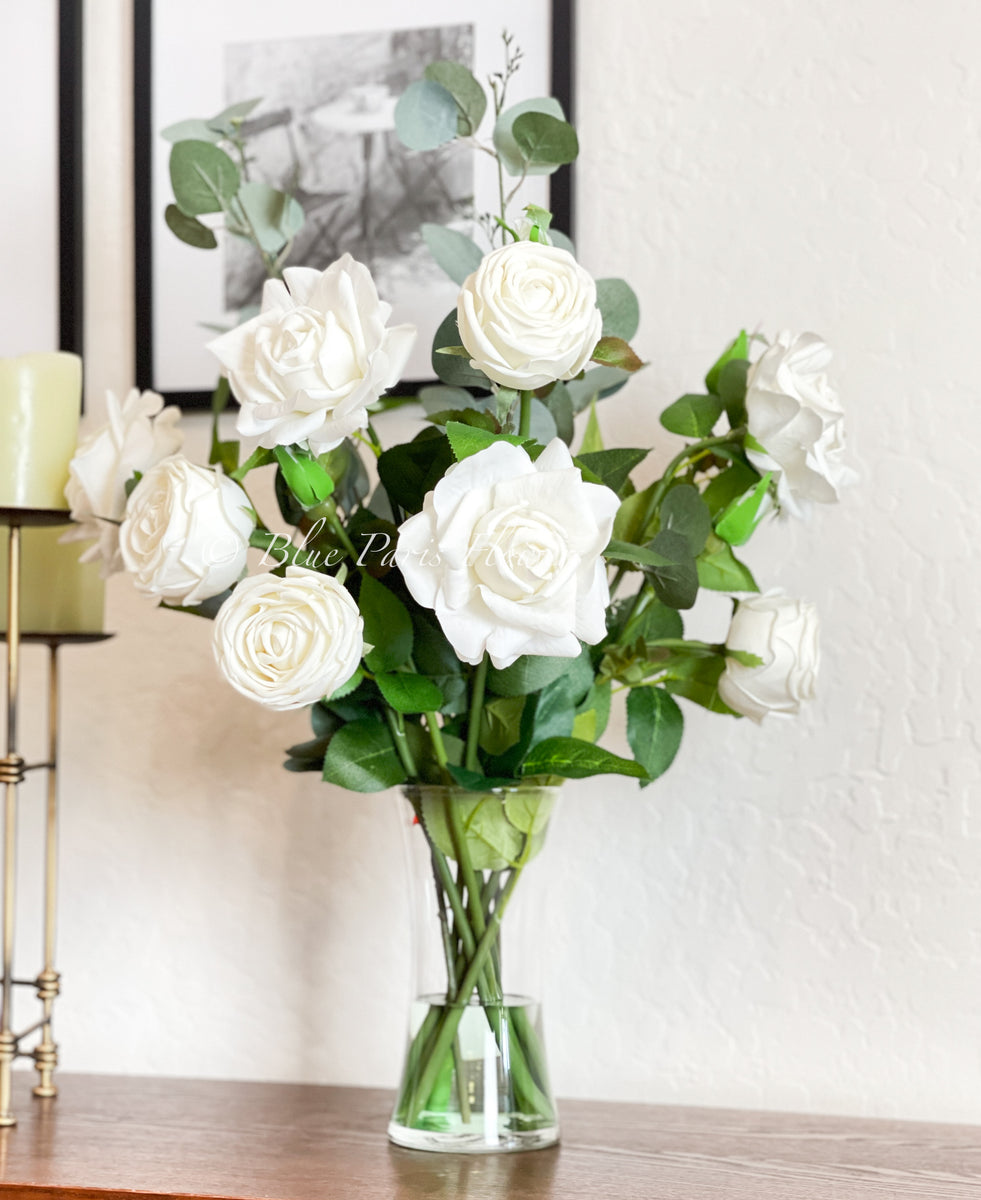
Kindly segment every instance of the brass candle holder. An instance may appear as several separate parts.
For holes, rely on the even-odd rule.
[[[17,1124],[11,1105],[13,1063],[20,1057],[32,1058],[40,1079],[32,1091],[37,1098],[57,1096],[54,1074],[57,1063],[57,1047],[52,1034],[53,1007],[60,990],[60,976],[55,967],[56,912],[58,867],[58,735],[59,689],[58,650],[62,645],[101,642],[113,635],[101,633],[63,633],[21,632],[20,590],[23,528],[28,526],[69,524],[68,512],[56,510],[0,507],[0,525],[9,526],[7,565],[6,753],[0,760],[0,784],[4,785],[2,869],[2,909],[0,913],[0,943],[2,947],[2,980],[0,984],[0,1127]],[[45,839],[43,935],[43,967],[34,979],[14,978],[14,949],[16,900],[16,854],[19,787],[34,770],[47,771]],[[21,645],[34,643],[48,647],[48,687],[47,760],[28,764],[18,752],[18,722],[20,695]],[[14,1032],[12,1002],[15,987],[35,988],[41,1008],[40,1018],[20,1031]],[[28,1050],[22,1043],[36,1033],[40,1040]]]

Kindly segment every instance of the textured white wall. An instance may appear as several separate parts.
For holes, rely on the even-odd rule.
[[[824,666],[820,698],[798,722],[757,728],[689,710],[687,738],[673,771],[643,794],[624,782],[570,785],[552,849],[554,916],[547,933],[550,1049],[558,1094],[979,1121],[981,1117],[981,802],[976,596],[981,579],[970,526],[977,507],[978,189],[981,9],[965,2],[734,0],[580,0],[578,116],[583,152],[578,174],[579,239],[584,263],[599,274],[624,274],[640,292],[645,320],[637,343],[653,365],[603,416],[609,440],[655,442],[662,463],[672,450],[655,419],[659,407],[697,384],[707,362],[741,324],[816,329],[833,342],[862,486],[810,524],[769,528],[749,554],[760,581],[811,597],[824,614]],[[303,736],[303,715],[266,715],[214,678],[205,623],[153,612],[119,579],[109,589],[114,643],[66,653],[61,1037],[66,1068],[391,1085],[400,1061],[407,964],[398,837],[390,798],[347,796],[278,769],[280,748]],[[122,0],[88,3],[90,54],[102,67],[91,85],[89,382],[94,403],[104,384],[128,387],[130,364],[126,40]],[[726,615],[711,605],[696,621],[721,637]]]

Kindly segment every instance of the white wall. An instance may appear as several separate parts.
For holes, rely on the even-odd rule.
[[[610,441],[652,440],[663,463],[672,449],[656,423],[657,409],[697,383],[710,358],[741,325],[816,329],[833,342],[862,486],[810,524],[770,528],[749,553],[759,579],[811,597],[824,614],[824,664],[820,698],[798,722],[757,728],[690,711],[686,741],[673,771],[643,794],[615,781],[570,786],[553,847],[555,917],[548,930],[550,1052],[558,1094],[977,1121],[981,1118],[981,802],[976,598],[981,572],[971,546],[978,495],[978,212],[981,9],[958,0],[854,0],[850,2],[580,0],[578,234],[583,261],[598,274],[624,274],[640,292],[645,320],[637,344],[653,365],[603,416]],[[57,1022],[66,1068],[392,1085],[400,1062],[407,964],[398,837],[391,798],[348,796],[278,769],[280,749],[304,735],[302,715],[267,715],[216,680],[205,623],[152,611],[119,579],[110,588],[111,644],[66,653],[62,962],[66,987]],[[130,384],[126,37],[122,0],[91,0],[89,148],[89,397]]]

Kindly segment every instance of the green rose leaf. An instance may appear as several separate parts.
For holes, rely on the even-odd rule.
[[[746,416],[745,395],[746,397],[749,362],[745,359],[731,359],[723,367],[718,379],[718,393],[724,404],[730,425],[734,428],[744,423]]]
[[[465,65],[451,60],[441,60],[427,65],[424,72],[425,79],[440,85],[450,93],[459,108],[456,131],[458,136],[467,137],[477,132],[487,108],[487,97],[481,85]]]
[[[657,513],[645,520],[649,504],[656,484],[652,485],[623,499],[614,520],[613,536],[617,541],[641,545],[649,541],[657,527]]]
[[[369,670],[376,673],[389,672],[403,665],[412,654],[413,644],[413,626],[408,610],[399,598],[389,589],[369,575],[362,576],[358,604],[364,623],[364,641],[374,648],[364,657]]]
[[[274,451],[275,457],[287,486],[301,506],[308,509],[321,502],[331,495],[334,489],[333,481],[320,462],[299,451],[297,447],[277,446]]]
[[[303,226],[304,214],[302,207],[294,197],[257,180],[242,183],[238,196],[248,222],[261,249],[267,253],[278,254]]]
[[[760,476],[752,467],[738,460],[734,460],[729,466],[708,483],[702,495],[714,517],[720,513],[758,483]]]
[[[324,759],[323,776],[325,781],[352,791],[367,793],[385,790],[405,781],[407,776],[394,747],[389,731],[383,724],[373,720],[356,720],[341,727],[332,737]]]
[[[446,433],[457,462],[469,457],[496,443],[503,442],[516,446],[524,446],[528,440],[514,435],[496,434],[485,429],[454,421],[446,423]]]
[[[569,670],[571,662],[570,658],[528,655],[520,657],[508,667],[500,670],[491,666],[488,672],[487,685],[489,690],[499,696],[523,696],[540,690]]]
[[[666,680],[663,685],[664,689],[671,694],[681,696],[713,712],[731,715],[736,715],[721,699],[718,693],[718,681],[725,668],[725,658],[721,655],[715,655],[710,657],[689,659],[685,666],[685,670]]]
[[[473,240],[462,233],[438,224],[426,222],[420,227],[424,242],[438,265],[457,285],[462,285],[468,276],[476,270],[483,258],[483,253]]]
[[[573,162],[579,154],[578,139],[574,128],[567,122],[546,113],[531,111],[517,116],[512,125],[512,136],[524,161],[531,167],[553,167]]]
[[[664,773],[674,760],[681,743],[683,731],[683,714],[675,701],[663,690],[654,686],[631,689],[627,701],[627,735],[630,746],[637,760],[644,768],[649,778],[641,783],[642,788]]]
[[[597,303],[603,318],[602,333],[604,337],[615,337],[629,341],[637,332],[640,318],[638,298],[632,289],[624,280],[617,278],[605,278],[596,281],[597,295]]]
[[[464,358],[438,353],[445,347],[454,347],[462,344],[457,323],[457,316],[455,308],[444,319],[434,335],[431,359],[434,373],[446,384],[463,388],[474,387],[489,391],[491,387],[490,381],[484,373],[471,366],[468,358]]]
[[[663,501],[660,510],[661,528],[679,533],[685,538],[692,556],[700,555],[712,527],[711,513],[696,487],[687,483],[670,488]]]
[[[455,460],[448,438],[436,428],[430,427],[421,431],[412,442],[399,444],[386,451],[379,457],[377,465],[380,480],[391,500],[410,514],[421,510],[425,496],[443,476]]]
[[[557,164],[529,164],[515,138],[513,127],[518,118],[525,114],[544,114],[564,124],[564,113],[559,102],[550,96],[527,100],[510,107],[500,114],[495,124],[493,135],[493,142],[503,165],[508,174],[519,177],[525,174],[549,174],[557,170]]]
[[[708,372],[705,378],[705,385],[709,392],[718,395],[719,378],[725,365],[734,359],[748,359],[748,337],[744,329],[730,344]]]
[[[468,689],[463,667],[442,631],[433,613],[429,610],[415,609],[412,614],[414,635],[413,658],[417,671],[431,680],[440,690],[444,698],[440,711],[450,716],[465,712],[468,704]]]
[[[587,467],[606,486],[619,493],[628,480],[630,472],[645,459],[650,451],[643,448],[618,448],[579,455],[576,461]]]
[[[375,675],[375,681],[385,701],[398,712],[412,714],[439,711],[444,703],[444,698],[439,688],[430,680],[420,675],[411,673],[389,674],[380,673]]]
[[[172,204],[165,207],[165,223],[179,239],[187,244],[197,248],[212,249],[217,248],[217,240],[213,231],[194,217],[186,215],[176,205]]]
[[[773,473],[769,471],[757,484],[751,493],[730,503],[716,523],[715,529],[718,536],[731,545],[738,546],[744,545],[750,538],[762,520],[760,510],[766,498]]]
[[[175,199],[180,210],[189,216],[220,212],[226,208],[238,191],[241,180],[239,171],[232,159],[218,147],[207,141],[190,140],[178,142],[173,146],[170,157],[170,176]]]
[[[660,422],[665,429],[683,437],[701,439],[709,436],[724,410],[723,402],[717,396],[686,394],[667,407],[660,415]]]
[[[623,338],[612,336],[603,336],[597,344],[591,356],[591,361],[604,365],[613,367],[631,373],[638,371],[645,365]]]
[[[640,764],[618,756],[595,745],[570,737],[555,737],[541,742],[531,750],[522,766],[522,773],[524,777],[552,775],[568,778],[584,778],[599,774],[618,774],[646,780],[646,772]]]
[[[453,94],[443,85],[430,79],[424,79],[409,84],[398,100],[395,110],[396,133],[405,146],[412,150],[432,150],[457,137],[459,108]]]
[[[657,596],[662,602],[676,609],[690,609],[694,604],[698,588],[698,575],[695,559],[691,552],[688,538],[674,530],[662,529],[651,542],[650,550],[667,560],[665,564],[645,567],[645,573],[650,580]]]
[[[730,592],[758,592],[759,588],[749,568],[735,557],[730,545],[713,535],[709,537],[706,547],[697,560],[698,584],[711,590]]]

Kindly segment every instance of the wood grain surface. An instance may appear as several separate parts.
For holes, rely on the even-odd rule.
[[[0,1131],[0,1194],[43,1200],[56,1198],[219,1197],[240,1200],[497,1200],[511,1196],[527,1200],[885,1200],[896,1197],[981,1197],[981,1127],[572,1101],[561,1104],[562,1146],[546,1150],[493,1157],[431,1154],[395,1148],[384,1137],[392,1096],[379,1090],[293,1085],[60,1075],[61,1096],[52,1102],[32,1099],[26,1072],[16,1078],[17,1127]]]

